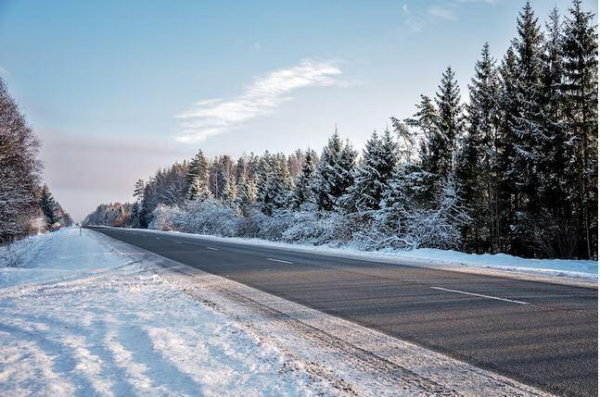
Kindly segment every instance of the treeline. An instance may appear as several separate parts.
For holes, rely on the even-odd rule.
[[[131,213],[132,213],[133,204],[129,203],[111,203],[109,204],[102,204],[97,207],[95,211],[89,214],[84,220],[83,224],[88,225],[101,225],[117,227],[124,227],[131,226],[132,217]]]
[[[469,103],[463,104],[453,69],[447,67],[434,97],[422,95],[412,118],[391,119],[391,129],[372,134],[360,157],[348,142],[344,142],[336,132],[319,155],[312,150],[298,151],[290,156],[268,153],[245,156],[235,160],[225,155],[209,161],[200,150],[192,160],[160,171],[146,183],[139,181],[135,188],[135,201],[124,225],[204,233],[318,243],[353,244],[366,249],[431,247],[459,249],[468,252],[501,252],[530,257],[597,258],[597,104],[597,38],[593,13],[583,10],[580,1],[575,0],[564,18],[554,8],[543,30],[528,2],[517,17],[517,35],[500,61],[496,61],[485,43],[469,86]]]
[[[9,243],[14,240],[40,231],[56,229],[62,226],[72,224],[71,218],[54,199],[47,186],[42,184],[41,175],[42,165],[38,157],[39,142],[8,92],[2,79],[0,77],[0,244]]]

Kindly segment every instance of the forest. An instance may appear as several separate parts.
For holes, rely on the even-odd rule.
[[[594,15],[575,0],[564,16],[555,8],[542,26],[528,2],[517,15],[516,35],[501,58],[495,59],[488,44],[484,44],[468,87],[468,102],[463,104],[458,82],[451,66],[444,71],[436,93],[421,96],[411,117],[391,117],[389,128],[373,133],[360,153],[335,130],[322,151],[298,150],[290,155],[279,153],[248,154],[236,159],[224,154],[209,160],[200,149],[192,159],[158,171],[149,180],[136,182],[133,203],[101,205],[84,223],[256,238],[299,243],[351,246],[367,250],[386,249],[443,248],[475,253],[506,253],[527,257],[562,258],[597,258],[598,221],[597,128],[597,35]]]
[[[4,82],[0,77],[0,245],[8,244],[18,239],[40,232],[57,229],[63,226],[70,226],[73,222],[71,218],[54,198],[47,185],[43,184],[42,174],[43,165],[39,158],[40,143],[13,99],[9,94]]]

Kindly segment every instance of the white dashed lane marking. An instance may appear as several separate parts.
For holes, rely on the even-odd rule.
[[[449,292],[466,295],[474,296],[483,298],[496,300],[508,302],[517,304],[526,305],[530,303],[526,302],[515,300],[492,296],[474,293],[463,291],[448,289],[440,287],[429,287],[432,289]]]
[[[267,258],[268,261],[277,262],[287,264],[293,264],[293,262],[271,258]]]

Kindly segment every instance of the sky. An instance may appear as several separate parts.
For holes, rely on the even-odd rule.
[[[420,94],[434,94],[445,67],[453,66],[465,100],[473,67],[486,40],[496,58],[500,59],[516,33],[515,20],[525,1],[507,0],[354,1],[350,0],[271,1],[106,0],[101,2],[54,0],[0,0],[0,74],[41,142],[45,181],[64,208],[78,221],[102,202],[131,201],[134,181],[149,178],[157,169],[192,157],[199,148],[207,155],[279,152],[290,153],[299,147],[320,150],[337,125],[340,134],[360,148],[373,131],[385,129],[391,116],[402,118],[412,115]],[[569,0],[532,0],[532,6],[543,23],[554,4],[564,13],[571,6]],[[583,7],[597,13],[597,2],[586,0]]]

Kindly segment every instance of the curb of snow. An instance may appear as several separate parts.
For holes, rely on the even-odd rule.
[[[489,371],[385,334],[286,300],[224,278],[210,274],[98,233],[94,233],[120,252],[145,264],[155,265],[162,276],[169,282],[179,286],[191,296],[238,320],[250,331],[298,359],[305,365],[310,366],[315,375],[323,377],[351,395],[387,395],[392,391],[392,395],[428,395],[497,396],[515,395],[526,396],[550,396],[550,394]]]

